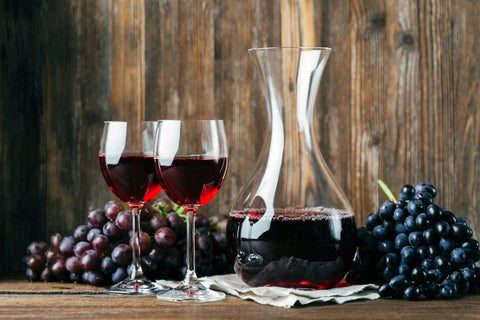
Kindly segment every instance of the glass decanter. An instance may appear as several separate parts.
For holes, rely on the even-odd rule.
[[[268,121],[267,137],[252,175],[240,192],[229,215],[227,230],[230,257],[234,260],[235,271],[245,283],[251,286],[273,285],[286,287],[319,289],[333,287],[343,278],[350,267],[355,253],[355,219],[349,202],[337,183],[323,158],[317,145],[312,128],[312,116],[317,92],[331,49],[322,47],[274,47],[249,49],[249,53],[266,101]]]

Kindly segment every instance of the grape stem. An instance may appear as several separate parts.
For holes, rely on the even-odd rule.
[[[389,200],[393,202],[393,203],[397,203],[397,201],[395,197],[390,189],[382,180],[378,180],[377,182],[380,187],[383,191]]]

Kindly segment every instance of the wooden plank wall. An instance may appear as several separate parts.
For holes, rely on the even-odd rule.
[[[44,240],[54,232],[70,233],[76,225],[85,223],[88,210],[102,206],[111,196],[100,173],[97,157],[99,139],[103,120],[179,118],[221,118],[225,120],[230,147],[231,165],[227,179],[216,199],[201,211],[208,214],[227,213],[238,191],[249,175],[262,145],[266,127],[263,97],[255,80],[247,52],[248,48],[266,46],[329,46],[334,49],[323,78],[314,120],[318,143],[326,160],[355,209],[359,223],[385,199],[375,182],[383,178],[397,193],[402,184],[429,181],[439,186],[441,204],[467,219],[480,236],[480,189],[477,182],[480,175],[480,63],[480,3],[476,1],[338,0],[198,0],[109,0],[94,1],[30,0],[20,1],[0,0],[0,200],[3,205],[0,216],[0,271],[18,271],[23,269],[21,258],[26,245],[33,240]]]

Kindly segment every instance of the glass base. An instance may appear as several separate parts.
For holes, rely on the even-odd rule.
[[[202,284],[189,285],[181,284],[175,288],[164,293],[157,294],[157,298],[164,301],[177,302],[208,302],[224,300],[225,298],[225,293],[211,290],[206,288]]]
[[[157,285],[148,280],[143,279],[139,279],[133,280],[127,279],[115,284],[104,288],[107,293],[125,295],[151,295],[156,294],[162,292],[166,292],[168,289]]]

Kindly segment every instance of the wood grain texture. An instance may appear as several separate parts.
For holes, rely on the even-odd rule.
[[[338,0],[201,1],[143,0],[82,1],[38,0],[19,1],[3,0],[0,4],[0,194],[3,207],[0,216],[0,271],[22,271],[21,259],[25,246],[33,240],[45,240],[54,232],[71,233],[76,225],[85,223],[88,210],[102,205],[112,197],[100,174],[97,157],[99,137],[104,120],[145,119],[219,118],[225,120],[231,160],[227,178],[215,200],[201,210],[206,214],[227,213],[239,190],[252,173],[267,130],[265,103],[247,53],[248,48],[285,45],[328,46],[334,48],[321,84],[314,117],[316,140],[327,163],[352,204],[359,224],[386,199],[375,183],[381,178],[397,193],[402,184],[429,181],[438,186],[441,198],[439,203],[465,218],[473,227],[476,236],[480,235],[480,201],[478,181],[480,174],[480,106],[480,47],[480,3],[473,1]]]
[[[227,295],[226,300],[212,303],[173,303],[160,301],[153,296],[136,297],[107,295],[103,293],[103,289],[78,284],[42,283],[28,283],[24,281],[13,281],[0,281],[0,314],[6,319],[17,317],[51,319],[55,318],[68,319],[210,319],[363,319],[397,319],[406,318],[414,320],[439,319],[477,319],[480,311],[480,303],[476,295],[466,296],[458,299],[444,300],[417,301],[413,302],[401,300],[381,299],[370,301],[358,301],[341,304],[315,304],[302,307],[284,308],[265,305]]]

